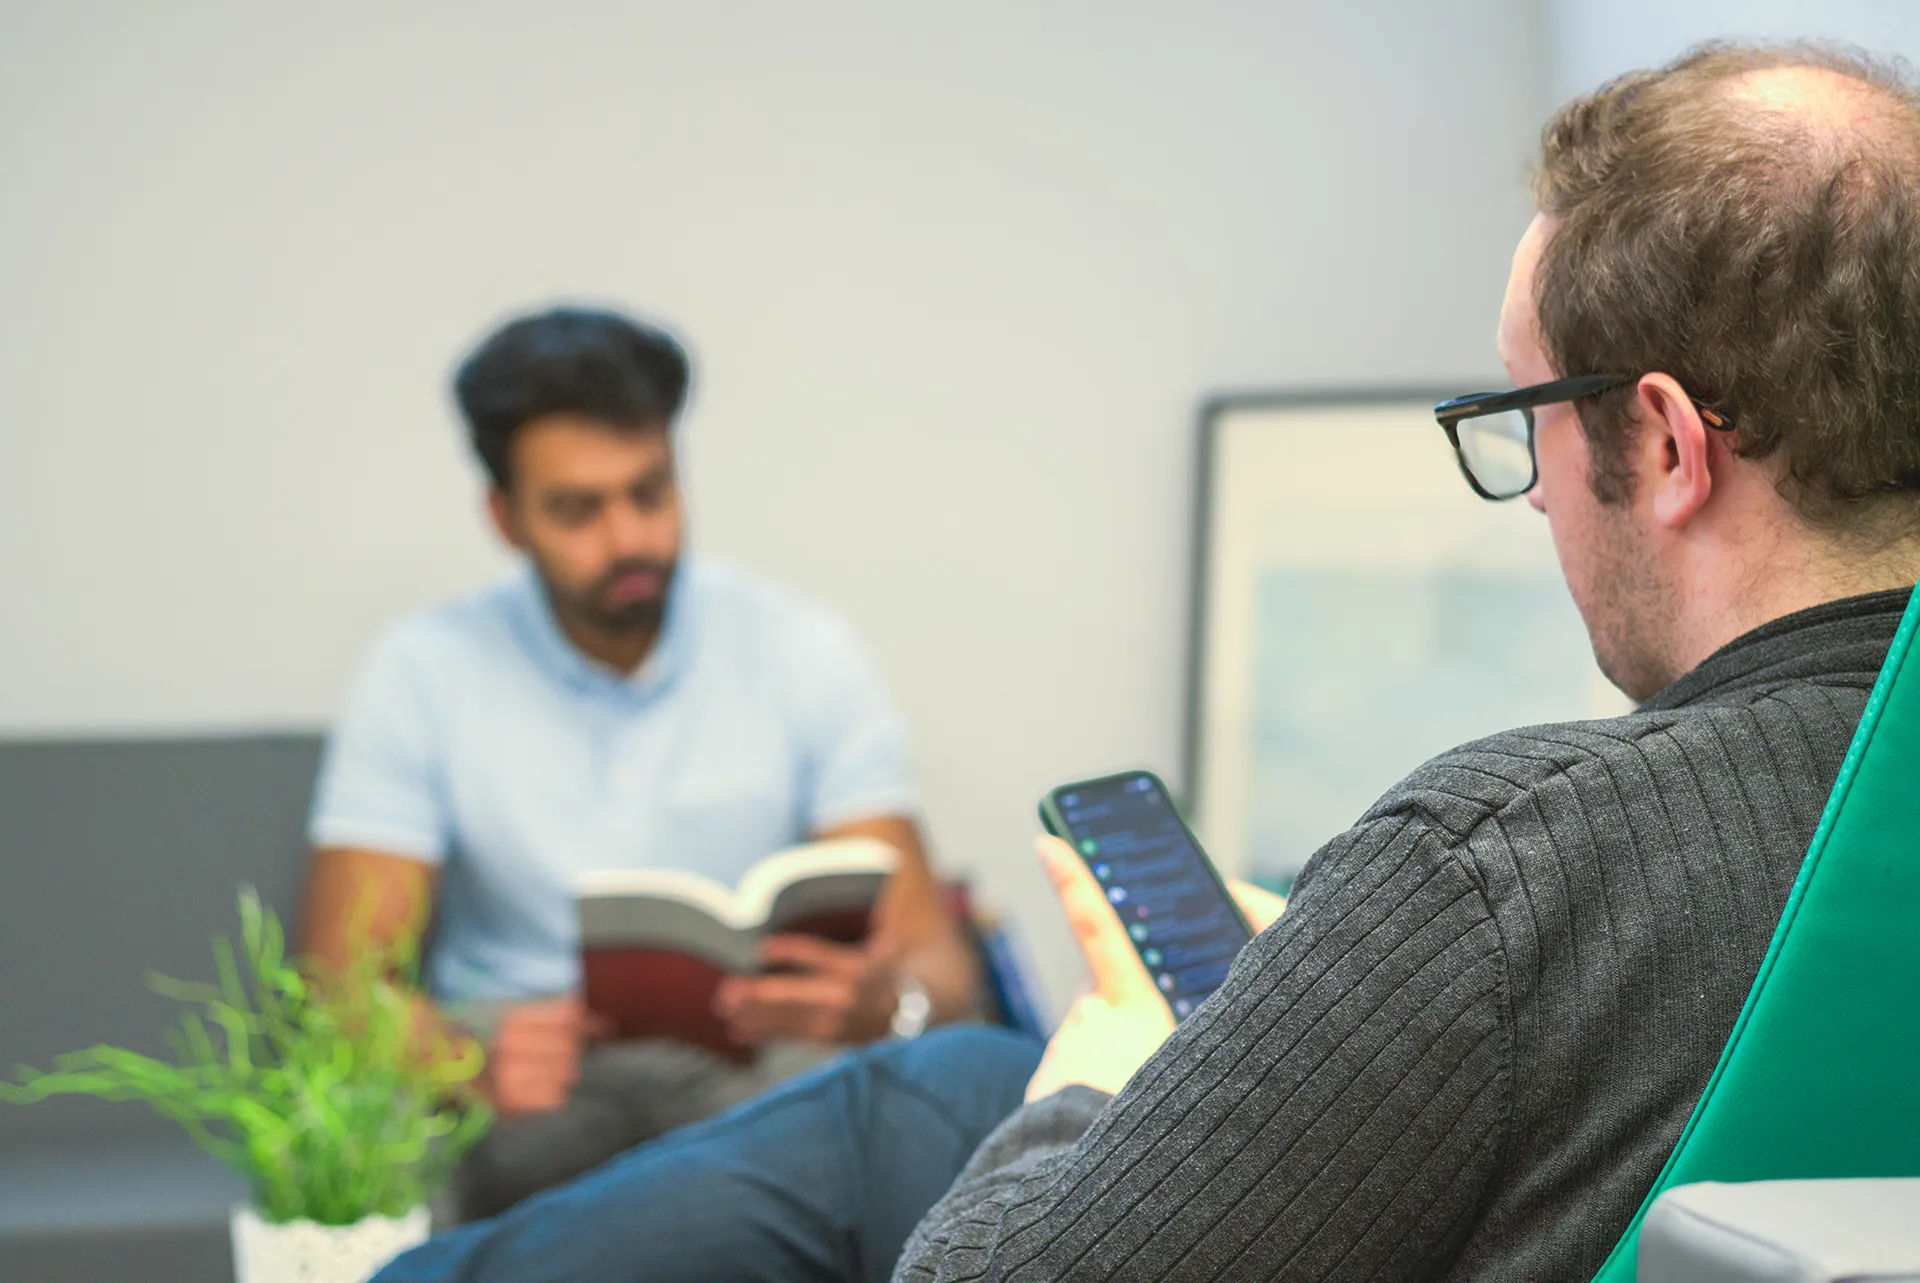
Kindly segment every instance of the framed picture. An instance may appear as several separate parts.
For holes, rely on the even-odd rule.
[[[1318,846],[1356,821],[1379,795],[1423,761],[1451,747],[1510,727],[1617,714],[1630,705],[1601,675],[1557,564],[1546,520],[1523,499],[1495,505],[1472,494],[1432,413],[1434,403],[1473,388],[1361,392],[1243,394],[1212,399],[1202,408],[1185,798],[1194,827],[1222,871],[1284,889]]]

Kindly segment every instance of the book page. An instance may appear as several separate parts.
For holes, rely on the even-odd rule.
[[[804,845],[779,852],[760,861],[747,872],[735,894],[736,902],[755,924],[764,924],[778,899],[790,887],[812,879],[856,875],[877,876],[883,880],[896,869],[900,855],[892,846],[873,838],[842,838]]]
[[[729,888],[709,877],[679,869],[612,869],[591,871],[574,878],[572,890],[581,907],[583,932],[600,925],[612,930],[621,918],[608,916],[604,908],[608,902],[647,899],[677,902],[697,909],[735,931],[755,931],[764,926],[778,898],[791,886],[817,878],[838,878],[851,875],[886,878],[898,864],[898,852],[886,843],[870,838],[845,838],[801,845],[772,854],[750,868],[737,888]]]

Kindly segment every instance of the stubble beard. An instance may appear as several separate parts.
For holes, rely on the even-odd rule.
[[[1680,675],[1672,670],[1673,628],[1679,602],[1673,586],[1659,573],[1642,540],[1629,521],[1626,505],[1600,504],[1596,522],[1596,552],[1587,616],[1594,657],[1604,677],[1637,703],[1643,703]]]
[[[676,562],[628,561],[616,564],[585,590],[576,593],[560,587],[550,575],[543,574],[549,596],[560,609],[592,630],[609,637],[633,637],[657,634],[662,625],[678,567]],[[611,584],[622,575],[636,570],[650,572],[660,576],[661,589],[658,595],[650,599],[615,605],[605,600]]]

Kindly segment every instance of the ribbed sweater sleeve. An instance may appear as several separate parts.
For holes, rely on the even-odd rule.
[[[1475,1217],[1505,1139],[1511,1084],[1512,1033],[1500,936],[1480,885],[1453,837],[1412,809],[1371,817],[1324,848],[1301,877],[1289,912],[1242,951],[1224,988],[1189,1019],[1103,1110],[1100,1094],[1074,1088],[1018,1112],[989,1140],[950,1193],[918,1227],[895,1273],[898,1281],[1209,1278],[1418,1280],[1445,1269]]]

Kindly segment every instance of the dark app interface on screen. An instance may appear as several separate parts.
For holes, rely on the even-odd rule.
[[[1080,851],[1126,928],[1149,971],[1177,1017],[1184,1018],[1223,982],[1234,957],[1248,939],[1247,932],[1165,795],[1150,776],[1127,776],[1059,792],[1054,800],[1068,830],[1063,836]]]

